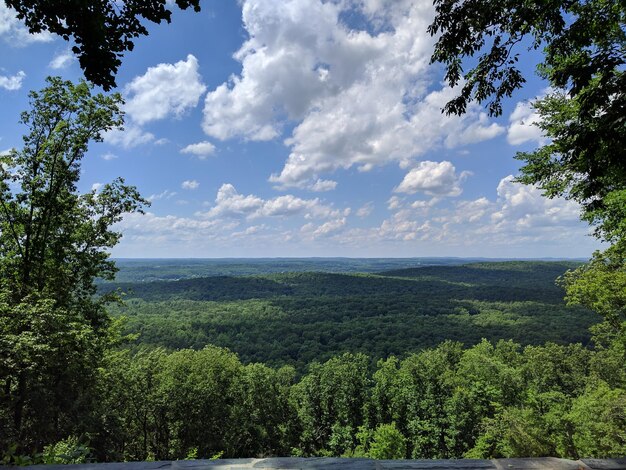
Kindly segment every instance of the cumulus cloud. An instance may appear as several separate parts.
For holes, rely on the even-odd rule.
[[[131,246],[146,247],[166,247],[171,248],[189,245],[195,249],[196,255],[199,246],[205,246],[217,240],[226,240],[230,238],[231,231],[240,224],[236,221],[210,220],[198,218],[180,217],[172,215],[160,216],[150,212],[143,214],[135,213],[126,215],[121,222],[117,224],[115,228],[123,233],[125,242]]]
[[[162,199],[165,200],[170,199],[178,194],[175,192],[169,190],[165,190],[160,193],[151,195],[146,199],[151,202],[157,201]]]
[[[422,161],[414,168],[407,173],[399,186],[395,188],[395,192],[413,194],[417,192],[422,192],[428,195],[435,196],[458,196],[462,193],[461,183],[470,173],[465,171],[458,175],[455,168],[451,162],[447,161],[443,161],[439,163],[431,161]]]
[[[232,184],[223,184],[218,191],[214,206],[202,215],[210,218],[221,217],[243,217],[251,219],[262,217],[287,217],[299,215],[309,219],[316,218],[326,218],[346,216],[350,213],[349,207],[343,210],[336,209],[331,206],[322,203],[319,198],[311,199],[304,199],[291,195],[284,195],[268,199],[263,199],[255,195],[240,195]]]
[[[463,117],[442,115],[441,107],[457,93],[447,88],[437,89],[435,78],[428,64],[434,41],[426,31],[434,13],[430,2],[333,2],[292,0],[279,4],[270,0],[244,0],[243,5],[243,23],[250,37],[233,57],[242,63],[242,72],[208,93],[205,102],[203,128],[208,135],[222,140],[237,136],[253,140],[269,140],[281,135],[287,122],[296,124],[285,143],[291,149],[283,170],[270,176],[270,181],[283,188],[293,187],[313,189],[321,175],[354,166],[363,171],[392,162],[407,164],[426,152],[441,146],[454,147],[492,138],[504,130],[492,122],[473,105]],[[365,29],[355,29],[343,20],[348,9],[357,9],[368,24]]]
[[[179,117],[198,104],[200,98],[206,89],[198,71],[198,61],[191,53],[186,60],[171,64],[162,63],[148,69],[145,74],[134,78],[124,89],[126,100],[125,110],[132,120],[138,124],[142,124],[170,116]]]
[[[338,231],[343,228],[346,224],[346,217],[330,220],[319,225],[308,223],[303,226],[300,231],[306,237],[312,239],[329,236],[329,235]]]
[[[402,203],[402,199],[397,196],[392,196],[387,202],[388,206],[387,206],[389,210],[395,210],[401,207]]]
[[[190,190],[194,190],[198,188],[199,186],[199,182],[195,180],[185,180],[181,185],[182,190],[183,189]]]
[[[531,103],[525,101],[523,102],[518,102],[513,112],[509,118],[510,122],[507,133],[507,140],[510,145],[519,145],[531,141],[541,144],[546,140],[541,129],[538,124],[541,118]]]
[[[56,70],[67,68],[70,64],[76,60],[75,56],[73,55],[71,51],[67,50],[63,52],[58,54],[50,61],[49,66],[51,69]]]
[[[368,217],[372,212],[374,207],[372,202],[368,202],[358,209],[356,212],[357,217],[364,218]]]
[[[506,130],[501,126],[495,123],[490,123],[486,113],[479,113],[478,118],[475,122],[470,123],[460,130],[460,132],[451,132],[445,139],[445,146],[448,148],[453,148],[465,145],[477,143],[485,140],[489,140],[503,133]]]
[[[126,149],[132,148],[154,141],[155,137],[152,133],[144,131],[141,127],[131,124],[126,124],[123,129],[112,129],[104,134],[104,141],[109,144],[120,146]]]
[[[6,76],[0,75],[0,88],[10,91],[14,91],[19,90],[22,86],[23,81],[26,75],[23,71],[19,71],[17,74],[10,76]]]
[[[497,197],[493,201],[484,196],[473,200],[456,201],[447,207],[433,207],[441,201],[435,197],[430,201],[419,201],[403,204],[398,200],[394,201],[392,215],[379,226],[357,234],[361,237],[367,236],[372,243],[387,240],[429,240],[443,243],[447,246],[462,245],[481,245],[490,244],[502,246],[523,243],[549,243],[566,239],[571,240],[573,232],[578,232],[581,237],[586,233],[584,225],[579,220],[580,207],[576,203],[558,198],[551,199],[544,197],[538,188],[517,183],[511,175],[500,180],[497,189]]]
[[[44,32],[35,34],[30,34],[22,21],[17,18],[15,11],[7,7],[4,1],[0,0],[0,36],[7,43],[13,46],[25,46],[32,43],[39,42],[49,42],[53,40],[53,35],[48,32]]]
[[[331,180],[318,179],[313,184],[309,186],[309,189],[315,192],[319,192],[330,191],[335,189],[337,185],[337,181]]]
[[[589,231],[587,226],[579,220],[579,206],[573,202],[558,198],[546,199],[538,188],[517,183],[511,175],[500,180],[494,199],[484,196],[468,200],[448,200],[435,197],[429,200],[412,201],[394,196],[390,201],[390,215],[381,222],[370,227],[350,227],[348,223],[339,231],[331,235],[333,243],[343,246],[345,251],[358,250],[362,247],[375,248],[378,252],[391,253],[396,256],[407,253],[434,254],[465,256],[471,255],[484,256],[583,256],[598,247],[591,237],[584,237]],[[310,233],[313,229],[313,225],[307,227]]]
[[[274,256],[285,256],[289,249],[295,257],[305,252],[323,256],[330,254],[322,246],[338,255],[372,255],[372,251],[397,256],[451,255],[464,256],[582,256],[596,247],[592,239],[584,237],[589,228],[578,220],[579,207],[571,201],[544,198],[538,188],[517,183],[511,175],[500,180],[494,197],[483,196],[466,200],[453,200],[435,197],[428,200],[411,200],[409,196],[397,198],[389,217],[364,227],[364,221],[359,221],[358,226],[351,226],[350,210],[336,208],[317,199],[302,199],[290,194],[268,199],[251,194],[239,194],[232,184],[223,184],[210,210],[186,217],[131,214],[120,225],[125,237],[124,246],[142,250],[167,249],[168,253],[187,256],[200,253],[207,255],[259,255],[258,246],[271,250]],[[165,191],[160,195],[152,195],[151,199],[174,197],[175,193]],[[159,252],[151,252],[151,256],[157,256]]]
[[[513,176],[508,176],[500,181],[497,189],[499,208],[491,214],[491,220],[494,225],[494,230],[499,231],[506,229],[531,232],[549,227],[577,224],[579,220],[580,206],[574,202],[558,198],[547,198],[542,195],[542,191],[535,187],[515,182]]]
[[[202,141],[194,144],[190,144],[183,148],[180,152],[184,154],[191,154],[196,156],[201,159],[205,159],[211,155],[215,152],[215,146],[210,142],[206,141]]]
[[[104,153],[106,154],[101,155],[101,158],[106,161],[110,161],[119,158],[118,156],[110,152]]]

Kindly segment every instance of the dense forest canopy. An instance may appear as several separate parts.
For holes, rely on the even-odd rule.
[[[236,276],[293,272],[358,273],[374,273],[396,269],[431,266],[459,265],[474,262],[487,261],[483,258],[426,257],[422,258],[233,258],[149,259],[123,258],[115,260],[118,271],[115,278],[115,282],[144,282],[164,280],[173,280],[214,276]],[[504,261],[504,259],[489,259],[489,261]]]
[[[505,262],[472,264],[460,266],[433,266],[384,272],[376,274],[294,273],[233,277],[221,276],[172,281],[117,283],[100,286],[103,291],[119,289],[126,293],[124,305],[112,305],[109,310],[115,317],[126,316],[126,332],[139,335],[134,345],[162,346],[170,349],[187,348],[202,349],[207,343],[227,347],[237,353],[242,361],[295,366],[301,374],[312,360],[325,360],[341,352],[362,352],[370,355],[372,361],[394,354],[403,356],[447,340],[457,340],[467,345],[476,344],[482,339],[513,339],[524,344],[540,344],[546,341],[587,344],[590,337],[588,327],[600,319],[597,315],[579,307],[567,307],[563,300],[563,290],[554,284],[556,278],[579,264],[570,262]]]

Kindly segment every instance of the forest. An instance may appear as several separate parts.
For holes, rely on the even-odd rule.
[[[295,258],[201,258],[179,259],[174,258],[158,259],[123,258],[115,259],[118,270],[115,282],[146,282],[164,280],[175,280],[214,276],[245,276],[249,275],[294,272],[357,273],[374,273],[389,270],[428,266],[458,265],[485,260],[478,258],[431,257],[417,258]],[[489,261],[504,261],[496,258]]]
[[[555,284],[557,277],[579,264],[571,262],[496,262],[451,266],[428,266],[372,274],[306,273],[291,273],[235,277],[219,276],[172,281],[129,283],[111,283],[99,286],[103,292],[118,290],[125,292],[123,305],[110,305],[109,312],[115,317],[125,317],[124,334],[138,334],[132,345],[160,346],[170,349],[190,348],[199,350],[207,344],[230,348],[244,363],[260,362],[273,366],[292,365],[302,374],[311,361],[322,361],[344,352],[361,352],[370,356],[372,362],[390,355],[403,355],[436,345],[445,340],[458,341],[468,346],[479,343],[484,337],[490,340],[511,339],[522,344],[540,344],[547,342],[588,344],[590,338],[589,327],[600,320],[598,315],[580,307],[566,305],[563,299],[564,291]]]
[[[339,260],[328,261],[327,271],[309,271],[319,261],[277,261],[271,269],[253,263],[225,262],[208,267],[190,262],[180,273],[170,264],[161,271],[126,261],[127,274],[116,280],[117,266],[109,254],[122,237],[116,226],[127,214],[144,214],[151,202],[120,177],[81,193],[78,186],[90,145],[124,124],[124,100],[120,93],[98,93],[94,86],[111,91],[123,54],[134,49],[134,40],[149,33],[142,21],[170,21],[172,4],[166,0],[45,5],[40,2],[6,0],[30,33],[50,32],[77,43],[72,47],[89,82],[49,77],[43,89],[29,93],[29,108],[18,117],[25,130],[21,147],[0,152],[0,465],[14,465],[265,456],[334,456],[379,458],[616,457],[626,455],[626,124],[626,54],[626,7],[623,1],[524,2],[519,0],[434,0],[434,19],[427,29],[435,44],[430,61],[445,68],[444,82],[459,94],[443,106],[443,113],[463,115],[473,103],[483,104],[490,116],[502,115],[502,102],[525,84],[516,47],[542,49],[538,75],[551,86],[533,104],[545,140],[535,150],[516,154],[522,165],[515,181],[538,188],[545,197],[573,200],[603,248],[585,262],[437,262],[412,266],[412,261],[363,260],[342,271]],[[176,0],[177,7],[200,11],[200,0]]]

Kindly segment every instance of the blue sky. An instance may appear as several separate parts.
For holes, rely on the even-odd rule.
[[[545,91],[546,85],[533,75],[537,54],[524,56],[528,85],[505,104],[503,116],[489,119],[479,105],[471,106],[464,117],[446,117],[439,110],[455,93],[442,84],[442,68],[428,64],[434,40],[425,32],[433,14],[431,0],[285,0],[254,0],[228,1],[204,0],[201,13],[175,11],[171,24],[149,26],[150,36],[137,40],[135,50],[126,54],[117,78],[118,90],[126,97],[126,130],[108,134],[104,143],[93,144],[83,163],[82,191],[88,191],[121,175],[153,203],[145,215],[128,215],[117,227],[125,235],[113,254],[120,257],[390,256],[587,257],[599,246],[578,217],[579,208],[570,201],[545,199],[537,189],[513,182],[520,164],[513,157],[517,151],[531,150],[543,141],[530,102]],[[24,131],[17,123],[20,112],[28,107],[27,91],[42,88],[48,74],[78,81],[82,74],[65,41],[50,35],[30,36],[0,0],[0,152],[20,145]]]

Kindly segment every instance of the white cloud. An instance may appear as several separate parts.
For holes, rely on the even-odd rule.
[[[333,236],[333,242],[347,250],[357,250],[361,247],[375,247],[379,253],[388,248],[396,255],[403,253],[416,253],[466,256],[471,255],[486,256],[517,256],[522,257],[545,256],[584,256],[585,252],[590,253],[597,245],[593,240],[585,236],[590,229],[578,219],[580,207],[570,200],[544,198],[538,188],[515,182],[513,176],[508,176],[499,181],[496,198],[492,199],[483,196],[472,200],[446,200],[434,198],[429,201],[408,201],[397,198],[389,200],[392,214],[378,225],[365,228],[351,228],[347,226]]]
[[[181,184],[181,188],[183,189],[190,190],[194,190],[198,188],[199,186],[199,182],[195,180],[186,180]]]
[[[495,202],[489,201],[486,197],[482,197],[475,200],[461,201],[455,205],[454,214],[449,218],[444,217],[442,221],[450,221],[458,224],[467,223],[476,223],[480,221],[484,221],[486,216],[492,212],[496,206]]]
[[[23,81],[26,75],[23,71],[19,71],[18,73],[12,76],[6,76],[0,75],[0,88],[4,88],[6,90],[10,91],[14,91],[19,90],[22,86]]]
[[[98,192],[103,185],[102,183],[96,182],[97,183],[93,183],[91,189],[93,191]]]
[[[478,118],[475,122],[469,123],[466,127],[461,129],[460,132],[451,132],[445,139],[445,147],[452,148],[477,143],[483,141],[492,139],[501,134],[506,130],[503,127],[495,123],[490,123],[487,114],[482,112],[478,114]]]
[[[461,184],[462,180],[469,175],[469,172],[463,172],[458,176],[455,168],[450,161],[444,161],[439,163],[431,161],[422,161],[414,168],[407,173],[399,186],[395,188],[395,192],[413,194],[417,192],[422,192],[428,195],[435,196],[456,196],[460,195],[462,191]]]
[[[535,230],[539,231],[547,227],[570,225],[575,225],[579,222],[580,206],[572,201],[568,201],[560,198],[547,198],[542,195],[542,191],[535,187],[515,182],[513,176],[508,176],[500,181],[497,189],[499,209],[491,214],[491,219],[495,231],[510,230],[522,231],[531,233]]]
[[[58,70],[67,68],[70,64],[74,62],[76,59],[72,52],[69,50],[67,50],[58,54],[53,58],[49,64],[49,67],[54,70]]]
[[[388,205],[388,209],[391,210],[395,210],[401,207],[403,200],[397,196],[393,196],[387,201]]]
[[[118,156],[110,152],[104,153],[106,154],[101,155],[101,158],[106,161],[110,161],[119,158]]]
[[[196,156],[201,159],[205,159],[211,155],[215,152],[215,146],[211,143],[207,141],[204,141],[188,145],[181,150],[180,152],[184,154],[191,154]]]
[[[331,180],[317,179],[317,181],[309,187],[310,190],[316,192],[321,192],[330,191],[335,189],[337,185],[337,181]]]
[[[428,240],[435,241],[449,247],[457,245],[472,246],[497,246],[504,247],[528,243],[551,243],[572,239],[572,233],[576,232],[582,237],[586,233],[585,225],[579,221],[580,208],[576,203],[559,198],[549,199],[544,197],[538,188],[515,182],[513,176],[507,176],[500,181],[497,188],[497,197],[494,201],[482,196],[474,200],[457,201],[448,208],[439,208],[436,213],[432,210],[435,203],[424,201],[417,201],[407,206],[395,205],[395,212],[379,226],[359,235],[369,237],[372,243],[383,240]]]
[[[222,140],[238,136],[253,140],[269,140],[281,135],[287,122],[297,124],[285,142],[291,152],[281,172],[270,176],[270,181],[281,187],[314,188],[321,175],[354,166],[363,171],[392,162],[406,164],[428,151],[442,146],[453,147],[492,138],[504,130],[490,121],[472,105],[465,116],[445,116],[440,109],[456,92],[445,88],[433,91],[435,78],[428,64],[434,40],[426,31],[433,14],[431,2],[332,2],[292,0],[278,4],[271,0],[245,0],[243,4],[243,19],[249,38],[234,56],[242,65],[242,72],[208,93],[205,102],[203,128],[208,135]],[[370,23],[368,31],[350,29],[343,21],[343,15],[349,8],[357,8]]]
[[[22,21],[17,18],[15,11],[7,7],[4,1],[0,0],[0,35],[6,43],[16,47],[25,46],[32,43],[39,42],[51,42],[54,38],[50,32],[45,32],[34,34],[30,34]]]
[[[156,194],[153,194],[148,197],[148,201],[152,202],[163,199],[163,200],[167,200],[177,195],[177,192],[174,192],[169,190],[165,190],[160,193]]]
[[[308,223],[301,227],[300,232],[306,236],[307,238],[314,239],[327,236],[338,231],[343,228],[346,224],[346,218],[342,216],[342,218],[330,220],[321,224],[318,226],[312,223]]]
[[[126,149],[132,148],[154,141],[155,137],[152,133],[144,131],[142,128],[131,124],[124,125],[124,130],[118,129],[112,129],[104,134],[104,141],[109,144],[120,146]]]
[[[350,227],[349,209],[337,209],[316,199],[303,199],[290,195],[265,199],[258,196],[239,194],[231,184],[222,185],[213,206],[206,212],[201,212],[189,217],[161,216],[149,213],[144,216],[137,214],[125,217],[119,227],[124,233],[123,247],[127,255],[135,251],[157,257],[164,252],[178,256],[197,256],[201,253],[206,256],[268,256],[300,256],[304,253],[316,256],[370,256],[374,253],[384,256],[517,256],[521,257],[544,256],[583,256],[598,247],[590,237],[584,237],[589,228],[578,220],[578,206],[570,201],[544,198],[537,188],[514,182],[510,175],[499,182],[495,198],[481,197],[468,200],[453,200],[434,197],[429,200],[396,199],[397,204],[385,220],[364,228],[361,220],[358,228]],[[176,193],[165,191],[151,199],[173,197]]]
[[[149,211],[144,214],[127,214],[121,222],[115,225],[115,229],[121,231],[124,236],[124,240],[127,245],[138,247],[160,247],[164,246],[170,248],[185,245],[190,246],[196,250],[196,255],[199,246],[205,246],[219,240],[225,241],[230,238],[231,231],[240,224],[235,221],[211,220],[186,217],[179,217],[171,215],[159,216]]]
[[[534,141],[541,145],[546,139],[540,127],[537,125],[540,120],[540,116],[533,107],[532,103],[525,101],[523,102],[518,102],[513,112],[509,118],[510,123],[507,134],[507,140],[510,145],[519,145],[530,141]]]
[[[350,213],[349,207],[343,210],[336,209],[331,206],[322,203],[318,198],[312,199],[304,199],[291,195],[284,195],[268,199],[263,199],[255,195],[240,195],[232,184],[223,184],[218,191],[214,206],[208,211],[200,215],[211,218],[220,217],[244,217],[251,219],[262,217],[289,217],[298,215],[308,219],[319,218],[326,218],[346,216]]]
[[[185,61],[180,61],[174,64],[168,64],[162,63],[148,69],[144,75],[136,77],[125,87],[124,92],[127,101],[124,109],[134,122],[141,124],[171,116],[180,117],[187,111],[197,105],[206,88],[202,82],[198,69],[198,60],[190,53]]]
[[[374,207],[372,202],[368,202],[357,210],[356,213],[357,217],[364,218],[368,217],[372,212]]]

